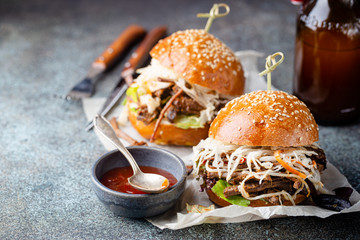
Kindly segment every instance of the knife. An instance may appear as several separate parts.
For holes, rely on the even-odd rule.
[[[87,76],[80,82],[73,87],[65,97],[66,100],[77,100],[82,98],[89,97],[94,93],[94,89],[95,83],[99,76],[106,70],[111,67],[128,48],[131,44],[140,39],[146,34],[146,30],[142,27],[137,25],[131,25],[126,28],[108,48],[93,62],[91,67],[88,72]]]
[[[132,83],[134,74],[136,69],[143,65],[145,61],[149,58],[149,53],[153,46],[162,38],[166,35],[167,28],[164,26],[160,26],[151,30],[146,36],[140,44],[136,50],[131,56],[129,60],[125,64],[123,70],[122,70],[120,79],[117,84],[108,97],[98,114],[102,116],[106,116],[109,112],[116,104],[126,91],[129,85]],[[85,129],[87,132],[93,128],[93,121],[90,121]]]

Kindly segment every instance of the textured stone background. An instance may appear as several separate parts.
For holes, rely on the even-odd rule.
[[[93,60],[128,24],[137,23],[149,29],[161,24],[166,24],[171,32],[187,28],[203,28],[207,20],[195,18],[197,12],[205,12],[212,6],[212,1],[135,1],[108,0],[104,1],[90,1],[0,0],[0,125],[0,212],[0,239],[110,239],[114,238],[133,239],[194,239],[198,238],[213,239],[227,238],[248,239],[310,239],[359,238],[360,213],[354,213],[322,219],[311,217],[277,219],[239,224],[207,224],[176,231],[158,229],[144,220],[136,220],[117,217],[106,211],[91,190],[90,179],[90,169],[94,160],[106,152],[94,134],[83,131],[86,121],[80,102],[67,102],[57,97],[66,93],[72,85],[82,78]],[[273,75],[273,84],[278,88],[288,91],[292,90],[293,53],[296,7],[285,0],[260,1],[249,0],[245,1],[226,1],[231,7],[230,15],[214,22],[211,31],[234,50],[252,49],[263,52],[267,55],[280,50],[285,53],[285,61]],[[320,142],[332,163],[345,175],[356,189],[360,192],[360,127],[360,122],[353,125],[340,127],[320,127]],[[105,97],[117,80],[121,68],[120,64],[98,84],[96,96]],[[258,67],[263,68],[264,63],[260,62]]]

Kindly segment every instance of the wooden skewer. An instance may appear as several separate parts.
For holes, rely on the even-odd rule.
[[[141,141],[139,142],[134,139],[124,132],[119,128],[115,117],[113,117],[112,119],[111,117],[110,123],[115,131],[116,135],[120,138],[124,139],[126,141],[132,146],[148,145],[147,144],[147,143],[143,141]]]

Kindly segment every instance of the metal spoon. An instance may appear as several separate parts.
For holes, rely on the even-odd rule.
[[[134,158],[117,137],[113,129],[108,121],[104,117],[97,115],[94,119],[94,125],[97,130],[115,146],[117,147],[119,151],[123,154],[130,164],[133,170],[133,175],[128,180],[129,184],[135,188],[144,192],[151,193],[158,193],[163,192],[167,190],[169,186],[169,180],[166,178],[158,174],[147,173],[143,173],[140,169]]]

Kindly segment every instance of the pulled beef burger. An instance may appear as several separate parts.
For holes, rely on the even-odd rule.
[[[324,151],[314,142],[318,141],[318,127],[311,113],[304,103],[294,96],[281,91],[256,91],[244,95],[231,101],[220,111],[210,126],[208,138],[200,142],[194,149],[195,156],[194,169],[195,174],[203,179],[203,187],[206,191],[210,200],[220,206],[225,206],[233,204],[244,206],[297,205],[309,198],[311,192],[326,192],[321,181],[320,174],[326,167],[326,160]]]
[[[244,88],[244,73],[241,64],[232,51],[221,41],[203,30],[186,30],[179,31],[164,39],[159,41],[150,52],[152,59],[150,65],[137,72],[141,73],[127,91],[128,100],[127,104],[129,119],[134,128],[144,137],[158,144],[190,145],[192,146],[198,144],[200,140],[206,138],[210,124],[218,110],[227,102],[237,96],[243,94]]]

